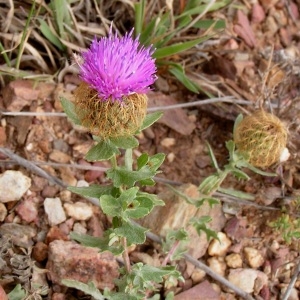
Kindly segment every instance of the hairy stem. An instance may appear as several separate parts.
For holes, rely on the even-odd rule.
[[[122,244],[124,248],[124,253],[123,251],[122,255],[124,262],[125,268],[127,273],[130,273],[131,269],[130,261],[128,251],[127,244],[127,240],[124,236],[121,240]]]
[[[164,260],[162,263],[162,266],[166,266],[168,262],[169,262],[172,255],[174,254],[180,243],[180,240],[176,240],[169,251]]]

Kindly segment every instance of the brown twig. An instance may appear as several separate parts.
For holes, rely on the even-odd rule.
[[[287,288],[281,300],[288,300],[296,281],[300,273],[300,260],[296,267],[295,271]]]

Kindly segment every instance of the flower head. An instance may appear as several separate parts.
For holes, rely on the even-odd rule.
[[[251,164],[256,167],[268,167],[279,161],[287,143],[287,130],[285,126],[279,118],[262,110],[258,110],[243,119],[237,126],[234,133],[234,141],[236,144],[238,151],[247,155]]]
[[[133,30],[120,38],[110,30],[108,37],[104,37],[99,40],[94,39],[89,49],[82,53],[83,62],[80,66],[80,76],[83,81],[90,85],[90,87],[97,91],[100,100],[122,101],[122,98],[135,93],[145,93],[149,90],[149,86],[156,80],[155,71],[156,73],[155,61],[151,56],[154,50],[150,47],[146,48],[140,45],[138,38],[134,39],[132,37]]]

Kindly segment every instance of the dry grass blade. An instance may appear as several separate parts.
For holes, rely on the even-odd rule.
[[[9,29],[11,25],[13,17],[15,12],[14,7],[14,1],[12,0],[8,0],[9,7],[8,12],[5,10],[3,10],[4,15],[3,16],[4,21],[1,27],[1,28],[3,32],[7,32]]]

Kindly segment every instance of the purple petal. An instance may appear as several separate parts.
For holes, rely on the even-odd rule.
[[[138,38],[134,39],[132,37],[133,30],[120,38],[110,30],[108,37],[104,37],[99,40],[95,38],[92,42],[90,48],[81,54],[84,62],[80,65],[80,76],[83,81],[87,82],[90,86],[98,91],[99,98],[106,100],[110,98],[113,101],[117,100],[121,101],[123,96],[127,96],[134,93],[145,93],[149,91],[149,87],[156,79],[156,71],[155,60],[150,56],[154,53],[152,47],[145,47],[140,45]]]

